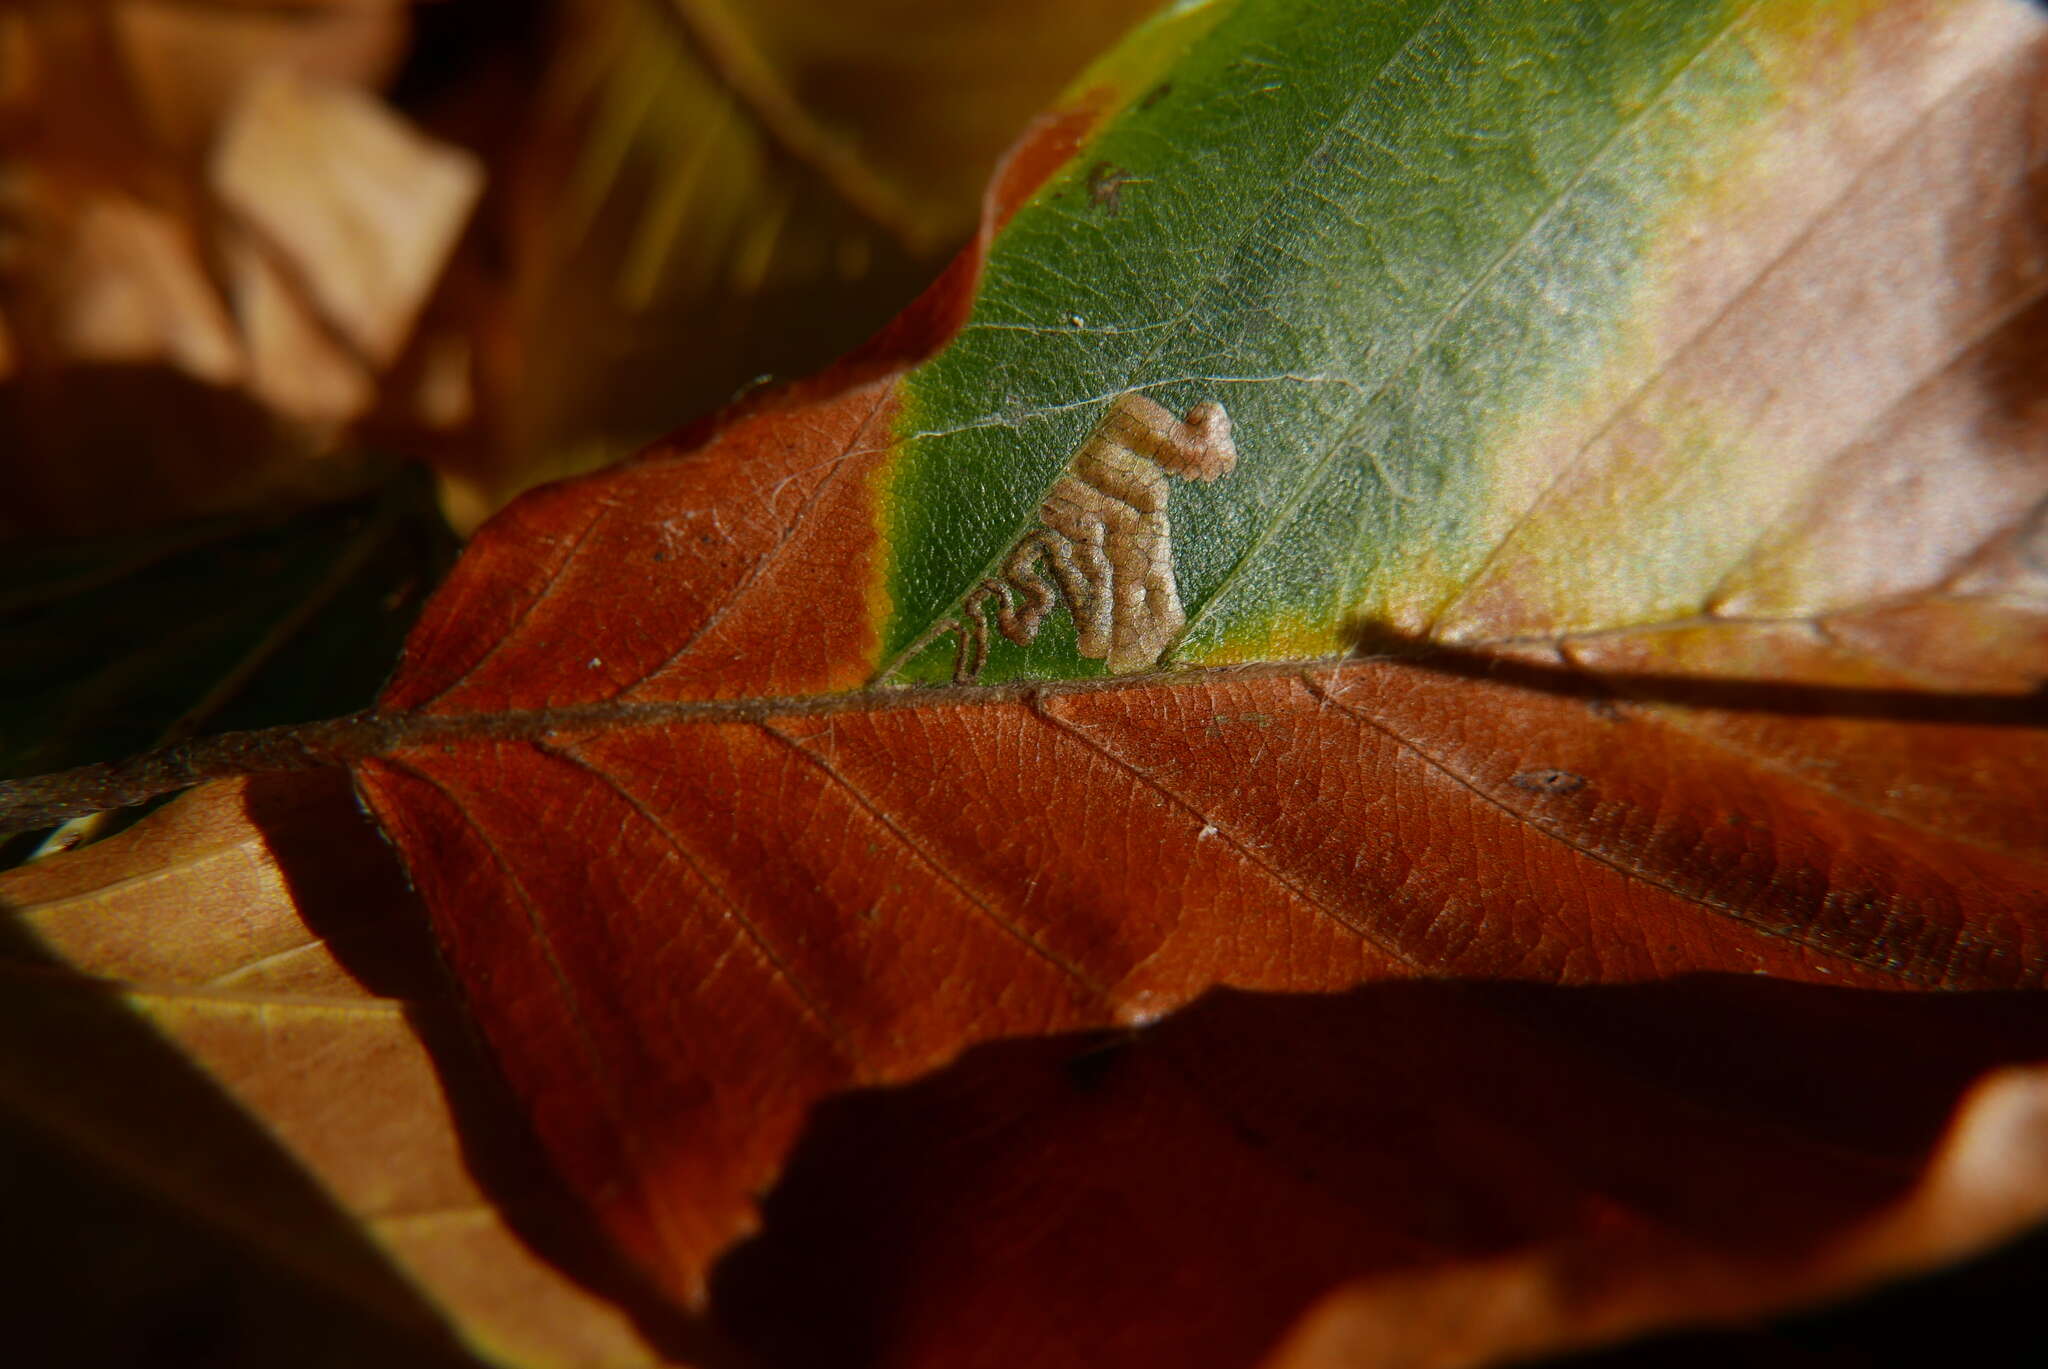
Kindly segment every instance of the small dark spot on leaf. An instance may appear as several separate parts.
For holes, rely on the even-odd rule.
[[[1509,780],[1513,786],[1528,792],[1543,794],[1570,794],[1582,789],[1587,783],[1585,777],[1562,769],[1542,768],[1518,773]]]
[[[652,560],[657,563],[665,562],[667,558],[666,552],[659,550],[652,552]]]
[[[1106,161],[1095,163],[1087,174],[1086,183],[1091,205],[1114,215],[1121,213],[1121,195],[1123,187],[1134,179],[1127,171]]]
[[[1148,110],[1157,104],[1169,95],[1172,89],[1172,83],[1168,81],[1159,84],[1146,93],[1137,106],[1138,111]]]

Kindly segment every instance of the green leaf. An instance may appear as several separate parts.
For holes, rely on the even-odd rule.
[[[1817,0],[1611,4],[1339,4],[1278,0],[1177,12],[1091,78],[1120,108],[1002,233],[966,330],[906,382],[890,491],[881,678],[939,680],[952,668],[943,624],[1039,518],[1038,505],[1113,400],[1137,391],[1178,414],[1203,401],[1228,409],[1240,461],[1224,480],[1171,485],[1171,557],[1188,626],[1164,664],[1324,657],[1387,637],[1492,640],[1678,619],[1698,612],[1837,452],[1832,425],[1881,417],[1883,395],[1820,396],[1807,416],[1792,396],[1736,392],[1673,365],[1719,343],[1712,327],[1734,308],[1760,333],[1731,364],[1754,366],[1770,342],[1841,347],[1878,322],[1866,289],[1860,317],[1813,282],[1815,321],[1802,339],[1798,289],[1771,289],[1774,265],[1817,223],[1859,229],[1855,202],[1891,141],[1938,114],[1956,87],[2038,23],[2020,4],[1848,5]],[[1057,614],[1029,647],[994,639],[984,681],[1099,674]],[[1916,251],[1918,229],[1903,229],[1871,249]],[[1905,295],[1884,305],[1909,318],[1925,306]],[[1489,575],[1527,550],[1511,582]]]

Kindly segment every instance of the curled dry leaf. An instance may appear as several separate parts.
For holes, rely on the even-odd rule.
[[[1875,1217],[1847,1224],[1841,1240],[1784,1256],[1747,1257],[1735,1265],[1691,1250],[1675,1257],[1657,1237],[1583,1240],[1443,1276],[1360,1280],[1316,1306],[1269,1361],[1277,1369],[1310,1369],[1330,1365],[1455,1365],[1493,1359],[1497,1345],[1539,1346],[1552,1350],[1617,1338],[1669,1319],[1671,1308],[1682,1307],[1684,1321],[1743,1321],[1772,1306],[1839,1296],[1841,1289],[1966,1255],[1986,1242],[2014,1234],[2040,1215],[2037,1204],[2013,1201],[2016,1193],[2041,1193],[2048,1183],[2048,1070],[2034,1066],[1995,1069],[1962,1095],[1951,1130],[1924,1159],[1924,1173],[1916,1189]],[[1957,1328],[1952,1343],[1965,1354],[1997,1357],[1999,1341]],[[2014,1014],[2013,1026],[2033,1016],[2031,1005]],[[1651,1276],[1630,1278],[1631,1267]]]
[[[1407,1366],[1475,1365],[1580,1347],[1658,1325],[1738,1320],[1961,1253],[2038,1215],[2045,1078],[2038,1067],[1997,1070],[1998,1062],[2040,1053],[2044,1035],[2029,997],[1858,993],[1730,975],[1620,986],[1406,982],[1322,997],[1216,993],[1148,1030],[981,1046],[929,1081],[837,1099],[822,1108],[765,1205],[766,1230],[718,1269],[714,1303],[769,1364],[1146,1363]],[[1945,1324],[1939,1344],[1962,1357],[2005,1355],[1994,1327]],[[787,1316],[791,1291],[803,1290],[808,1316]],[[1941,1138],[1928,1129],[1953,1106],[1957,1120]]]
[[[294,262],[321,322],[368,367],[379,373],[394,364],[480,190],[481,171],[468,155],[422,140],[371,97],[344,87],[317,87],[275,71],[252,80],[209,165],[211,188],[263,247]],[[327,417],[345,419],[363,412],[365,404]]]

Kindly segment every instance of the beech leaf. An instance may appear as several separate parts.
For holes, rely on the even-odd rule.
[[[312,759],[342,759],[408,866],[467,1002],[557,1169],[614,1241],[674,1299],[698,1307],[821,1103],[822,1113],[759,1242],[720,1274],[718,1310],[747,1322],[750,1273],[831,1257],[856,1266],[840,1355],[866,1363],[1481,1363],[1688,1318],[1746,1315],[1957,1253],[2045,1214],[2036,997],[2048,960],[2048,843],[2035,810],[2048,748],[2048,470],[2040,456],[2042,14],[2016,0],[1462,5],[1249,0],[1173,7],[1108,57],[1022,142],[992,190],[981,238],[908,314],[828,374],[741,405],[614,470],[526,495],[485,526],[418,626],[378,710],[295,742]],[[863,1239],[790,1242],[824,1172]]]
[[[2043,763],[2039,413],[2031,392],[2044,264],[2033,197],[2041,17],[2020,4],[1337,7],[1277,2],[1180,8],[1134,36],[1022,147],[993,198],[989,244],[841,371],[756,404],[618,471],[530,495],[484,529],[412,640],[360,788],[407,858],[472,1005],[563,1170],[625,1248],[691,1300],[820,1097],[927,1073],[978,1040],[1151,1023],[1214,986],[1294,994],[1413,979],[1620,985],[1718,971],[1862,988],[2033,988],[2043,969],[2043,839],[2024,802]],[[1374,653],[1455,644],[1462,654],[1375,660]]]

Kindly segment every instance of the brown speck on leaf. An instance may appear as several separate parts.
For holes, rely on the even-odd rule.
[[[1510,782],[1514,787],[1529,792],[1541,794],[1568,794],[1576,792],[1584,787],[1587,781],[1583,776],[1564,770],[1552,768],[1540,768],[1519,773],[1513,776]]]
[[[1090,168],[1086,181],[1091,206],[1103,209],[1113,215],[1121,213],[1121,193],[1124,186],[1133,182],[1134,178],[1124,169],[1104,160]]]
[[[1247,712],[1239,714],[1222,713],[1209,720],[1204,729],[1206,736],[1217,737],[1227,728],[1233,725],[1252,727],[1262,730],[1271,726],[1275,720],[1271,714],[1259,712]]]
[[[1147,93],[1136,107],[1141,111],[1148,110],[1164,99],[1172,90],[1172,82],[1162,82]]]

